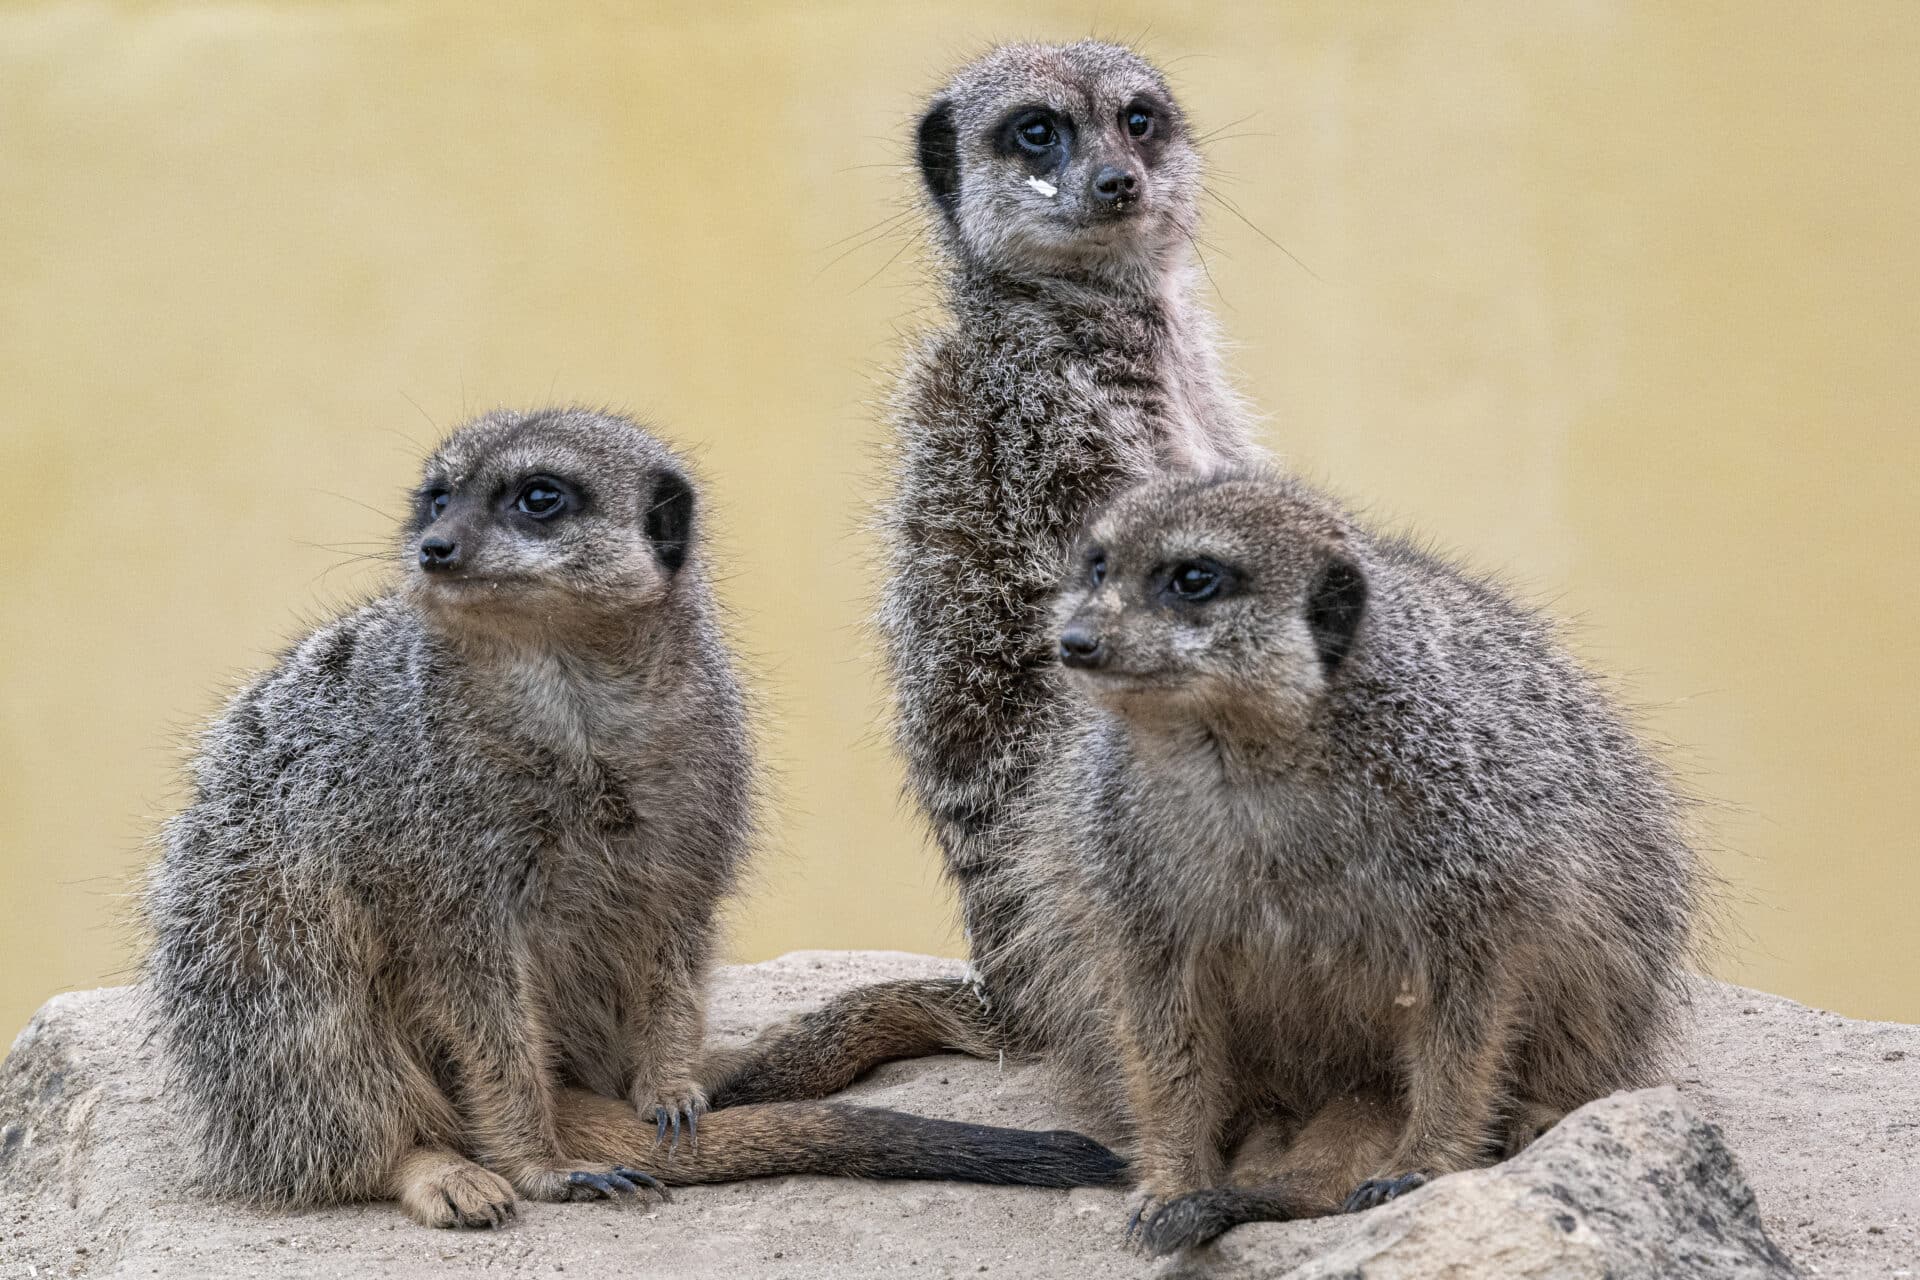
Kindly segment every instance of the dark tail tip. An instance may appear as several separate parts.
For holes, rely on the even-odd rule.
[[[1059,1188],[1120,1185],[1128,1179],[1128,1166],[1122,1158],[1091,1138],[1069,1130],[1034,1131],[931,1119],[895,1111],[847,1106],[836,1107],[863,1157],[857,1160],[859,1177],[929,1179]]]
[[[1024,1168],[1028,1175],[1009,1181],[1047,1187],[1122,1186],[1132,1181],[1127,1161],[1097,1141],[1072,1130],[1025,1131],[1019,1130],[988,1130],[1029,1141],[1033,1152],[1025,1157]]]

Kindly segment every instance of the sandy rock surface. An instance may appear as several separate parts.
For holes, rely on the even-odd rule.
[[[158,1065],[125,989],[74,993],[49,1002],[0,1065],[0,1276],[188,1277],[505,1275],[1072,1277],[1207,1275],[1281,1277],[1793,1275],[1920,1277],[1920,1027],[1853,1021],[1741,988],[1702,984],[1692,1045],[1673,1088],[1616,1096],[1582,1110],[1509,1165],[1442,1180],[1366,1216],[1241,1228],[1194,1257],[1173,1263],[1138,1260],[1120,1249],[1123,1194],[791,1178],[678,1191],[673,1205],[524,1205],[515,1225],[491,1234],[418,1229],[388,1205],[273,1215],[197,1202],[175,1190],[187,1158],[160,1092]],[[849,1092],[850,1099],[958,1119],[1034,1127],[1066,1125],[1037,1067],[946,1057],[888,1065]],[[726,969],[715,989],[713,1029],[730,1041],[858,981],[958,971],[953,962],[889,953],[798,953],[761,965]]]

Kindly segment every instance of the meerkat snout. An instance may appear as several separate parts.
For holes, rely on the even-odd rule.
[[[461,567],[463,560],[459,543],[441,533],[432,533],[422,538],[419,549],[418,559],[421,569],[428,572],[442,572],[456,570]]]
[[[1097,208],[1103,207],[1115,213],[1122,213],[1133,207],[1138,198],[1140,183],[1138,177],[1130,171],[1109,165],[1100,169],[1089,183],[1089,198]]]
[[[1098,632],[1091,627],[1076,621],[1068,625],[1061,633],[1059,640],[1059,652],[1062,663],[1067,667],[1080,668],[1097,668],[1105,659],[1105,647],[1103,639]]]

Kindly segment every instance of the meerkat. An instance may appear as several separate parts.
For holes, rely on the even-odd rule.
[[[1071,540],[1094,509],[1133,484],[1167,472],[1208,471],[1257,459],[1249,413],[1223,373],[1214,320],[1194,295],[1203,162],[1192,129],[1164,77],[1132,50],[1092,41],[1063,46],[1002,46],[958,72],[919,118],[914,149],[941,262],[948,322],[916,346],[892,399],[892,491],[879,522],[887,545],[887,579],[878,617],[909,790],[932,827],[960,901],[980,994],[949,982],[884,984],[855,992],[773,1034],[719,1086],[722,1096],[746,1101],[831,1092],[883,1058],[947,1049],[1037,1051],[1029,1030],[1008,1019],[1027,961],[1004,944],[1019,933],[1023,907],[1012,887],[1008,821],[1038,764],[1051,758],[1064,698],[1048,629],[1048,604]]]
[[[1131,1131],[1138,1206],[1127,1231],[1154,1253],[1202,1243],[1238,1222],[1369,1208],[1440,1175],[1493,1162],[1581,1103],[1652,1080],[1675,1027],[1703,886],[1671,775],[1641,744],[1604,685],[1569,656],[1548,619],[1404,539],[1374,535],[1304,483],[1256,470],[1227,477],[1159,480],[1124,497],[1090,525],[1057,606],[1057,645],[1075,699],[1072,727],[1024,811],[1026,857],[1015,871],[1035,936],[1011,942],[1022,955],[1045,957],[1021,1016],[1046,1024],[1051,1061],[1081,1095]]]
[[[391,1199],[432,1226],[499,1226],[517,1202],[609,1198],[667,1185],[797,1171],[1073,1185],[1117,1177],[1113,1155],[1078,1135],[988,1129],[847,1106],[750,1107],[710,1114],[697,1077],[718,908],[737,881],[752,841],[755,790],[748,714],[706,576],[694,488],[683,463],[656,438],[624,418],[577,410],[491,414],[455,432],[428,460],[399,543],[408,568],[398,586],[308,635],[235,697],[206,733],[192,768],[192,800],[168,825],[143,903],[153,939],[145,977],[178,1097],[197,1132],[209,1190],[269,1206]]]

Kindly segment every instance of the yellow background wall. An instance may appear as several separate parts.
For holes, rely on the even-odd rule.
[[[128,965],[121,895],[173,790],[179,737],[301,623],[372,588],[378,570],[339,551],[377,548],[426,444],[470,409],[564,398],[639,410],[701,455],[746,647],[765,694],[778,801],[760,885],[739,913],[735,954],[756,959],[801,946],[955,949],[935,860],[899,802],[861,617],[875,585],[861,521],[879,426],[870,403],[929,299],[907,209],[906,122],[943,71],[998,37],[1135,37],[1170,68],[1211,143],[1214,188],[1312,268],[1309,274],[1218,205],[1206,233],[1218,307],[1276,449],[1385,518],[1413,523],[1580,620],[1589,658],[1625,676],[1715,811],[1716,859],[1738,890],[1725,975],[1855,1014],[1920,1020],[1914,929],[1920,885],[1913,807],[1920,677],[1920,444],[1920,7],[1902,0],[1807,3],[1243,3],[844,3],[798,5],[42,4],[0,10],[0,707],[0,1036],[54,990],[114,980]]]

